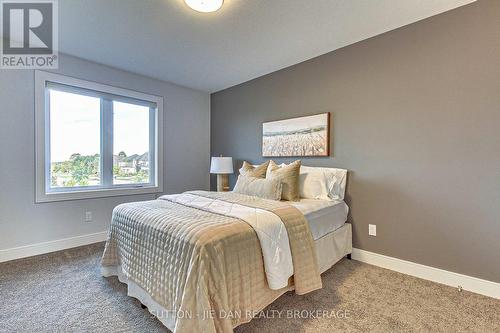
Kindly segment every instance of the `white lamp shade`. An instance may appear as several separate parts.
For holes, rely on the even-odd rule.
[[[210,173],[217,174],[232,174],[233,172],[233,164],[232,157],[212,157],[211,160],[211,164]]]

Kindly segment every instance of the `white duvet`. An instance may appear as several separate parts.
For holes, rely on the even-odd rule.
[[[279,217],[275,214],[265,210],[227,202],[195,195],[186,193],[182,194],[166,195],[159,198],[166,198],[177,203],[215,213],[241,219],[250,225],[255,231],[258,237],[262,250],[265,270],[269,288],[274,289],[280,289],[288,286],[288,279],[293,275],[294,271],[288,235],[285,226]]]

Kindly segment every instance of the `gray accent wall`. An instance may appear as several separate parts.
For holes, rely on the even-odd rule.
[[[332,112],[331,158],[302,158],[303,165],[347,168],[349,172],[347,200],[351,209],[349,220],[354,225],[354,247],[500,283],[500,0],[480,0],[474,3],[378,36],[211,95],[211,143],[212,157],[221,154],[235,158],[239,168],[243,159],[257,164],[262,162],[261,145],[262,122],[323,112]],[[377,237],[368,236],[368,224],[377,224]],[[288,162],[294,160],[278,158],[277,162]]]
[[[34,149],[34,72],[30,70],[0,70],[0,250],[106,231],[109,227],[112,210],[116,205],[125,202],[154,199],[156,195],[140,195],[35,204]],[[164,96],[164,193],[174,193],[192,189],[208,189],[209,185],[210,139],[210,97],[207,93],[148,78],[69,56],[61,55],[58,73],[96,82],[156,95]],[[84,211],[93,211],[93,222],[84,222]]]

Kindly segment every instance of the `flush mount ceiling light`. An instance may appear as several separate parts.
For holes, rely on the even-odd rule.
[[[210,12],[214,12],[220,9],[223,4],[224,0],[184,0],[187,5],[191,8],[197,11],[206,13]]]

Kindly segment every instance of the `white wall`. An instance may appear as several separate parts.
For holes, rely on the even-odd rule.
[[[141,195],[35,204],[34,199],[34,72],[30,70],[0,70],[0,250],[105,231],[109,225],[113,207],[123,202],[153,199],[155,195]],[[96,82],[156,95],[164,96],[164,189],[165,193],[173,193],[193,189],[209,189],[210,131],[210,98],[209,94],[97,64],[73,57],[61,55],[58,73]],[[87,210],[93,212],[93,222],[84,222],[84,214]]]

